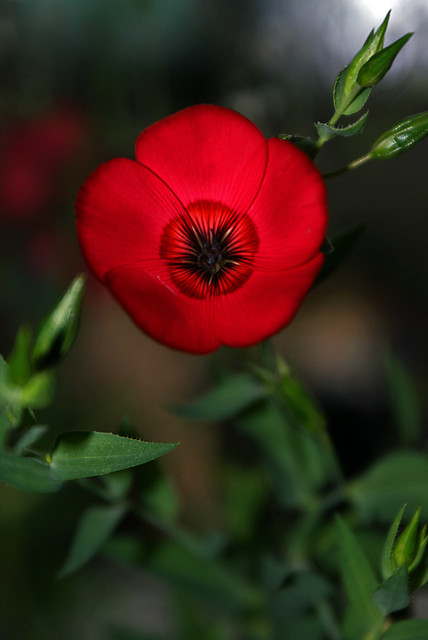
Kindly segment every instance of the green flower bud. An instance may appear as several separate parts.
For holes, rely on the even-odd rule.
[[[344,90],[347,95],[352,91],[357,83],[357,80],[359,72],[366,62],[372,58],[377,52],[381,51],[383,47],[385,34],[389,20],[391,11],[389,11],[381,25],[376,31],[372,30],[361,49],[356,54],[346,70],[346,77]]]
[[[370,152],[370,157],[375,158],[384,159],[391,158],[410,149],[421,140],[428,135],[428,111],[411,116],[405,119],[383,134],[375,141]]]
[[[428,581],[428,557],[426,551],[428,542],[427,527],[425,524],[419,531],[421,508],[418,508],[411,521],[397,537],[404,510],[406,505],[404,505],[398,513],[390,529],[384,545],[382,557],[382,571],[383,577],[386,582],[398,573],[401,569],[406,568],[408,577],[408,585],[411,592],[423,585]]]
[[[64,358],[71,348],[77,334],[84,289],[85,277],[81,274],[73,282],[65,294],[41,326],[33,348],[32,358],[36,370],[40,370],[55,365]]]
[[[394,544],[392,554],[393,560],[397,569],[405,565],[406,565],[409,569],[416,557],[418,549],[417,541],[418,539],[418,530],[421,508],[418,508],[411,521],[397,539]]]
[[[360,87],[364,88],[368,88],[372,87],[376,84],[383,78],[390,68],[396,56],[413,34],[409,33],[387,47],[374,54],[360,69],[357,78],[357,82]]]

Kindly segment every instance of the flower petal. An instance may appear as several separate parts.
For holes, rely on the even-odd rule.
[[[269,157],[266,173],[260,190],[248,213],[257,227],[260,239],[259,261],[266,266],[270,265],[277,269],[293,267],[309,260],[319,249],[325,237],[328,216],[326,190],[321,175],[306,154],[287,141],[272,138],[267,141]]]
[[[76,220],[78,236],[85,258],[97,276],[102,280],[107,271],[118,266],[143,260],[159,260],[159,246],[162,229],[172,216],[177,214],[186,215],[183,207],[172,192],[153,172],[134,161],[123,158],[118,158],[103,164],[89,176],[79,192],[76,203]]]
[[[266,168],[267,154],[266,140],[260,130],[247,119],[233,110],[211,105],[197,105],[183,110],[160,121],[147,128],[137,139],[135,152],[137,160],[151,169],[167,183],[185,206],[198,200],[211,200],[220,202],[239,212],[245,212],[251,204],[258,191]]]
[[[309,261],[293,269],[267,273],[256,269],[245,285],[230,295],[217,299],[223,308],[216,308],[216,330],[222,345],[237,347],[246,347],[251,346],[273,335],[289,324],[294,317],[303,299],[309,290],[323,262],[323,257],[320,253]]]
[[[275,273],[255,272],[244,286],[230,294],[203,299],[189,298],[170,286],[166,277],[146,272],[144,264],[127,264],[112,270],[106,275],[106,283],[113,294],[139,327],[153,338],[172,348],[198,354],[208,353],[223,345],[234,347],[249,347],[279,331],[292,320],[302,300],[310,288],[323,261],[323,254],[319,254],[307,263],[288,271],[280,271]]]
[[[143,264],[128,264],[111,270],[106,277],[106,283],[113,294],[139,327],[153,338],[166,345],[173,348],[197,354],[207,353],[214,350],[220,346],[221,342],[213,330],[213,318],[210,312],[210,305],[213,299],[203,299],[191,298],[179,293],[176,289],[169,286],[167,279],[147,272]]]

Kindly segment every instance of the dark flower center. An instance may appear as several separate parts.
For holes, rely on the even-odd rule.
[[[248,278],[252,271],[253,259],[258,247],[258,237],[254,224],[247,215],[240,215],[219,203],[203,201],[199,201],[188,206],[186,215],[177,216],[165,227],[160,244],[160,256],[166,260],[172,280],[183,293],[191,297],[201,298],[229,293],[240,287]]]

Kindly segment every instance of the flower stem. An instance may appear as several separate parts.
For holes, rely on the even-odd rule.
[[[372,159],[372,157],[369,153],[365,155],[340,168],[335,170],[331,172],[324,173],[322,178],[327,179],[332,178],[352,170],[357,168]]]

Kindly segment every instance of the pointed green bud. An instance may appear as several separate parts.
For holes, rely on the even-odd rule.
[[[411,521],[397,539],[394,545],[393,554],[393,559],[397,568],[399,568],[405,565],[410,568],[416,558],[418,550],[418,529],[420,518],[421,510],[420,506],[415,513]]]
[[[349,64],[339,73],[336,79],[333,91],[333,100],[336,111],[340,111],[344,115],[351,115],[359,111],[365,104],[370,94],[371,88],[363,89],[359,86],[357,81],[360,70],[377,52],[381,51],[383,47],[385,34],[391,12],[389,11],[381,25],[377,30],[372,30],[361,48],[357,53]]]
[[[78,329],[84,289],[85,279],[84,275],[79,275],[73,282],[65,294],[41,326],[33,348],[32,358],[36,370],[40,370],[58,364],[67,354],[73,345]]]
[[[345,84],[345,94],[349,94],[354,88],[357,82],[358,75],[360,70],[368,60],[383,48],[385,34],[389,20],[391,11],[389,11],[384,20],[376,32],[373,29],[367,38],[363,46],[354,57],[350,64],[348,65],[347,70]]]
[[[369,153],[372,158],[383,159],[391,158],[407,151],[428,135],[428,111],[422,113],[410,116],[397,124],[378,138],[373,145]]]
[[[364,88],[368,88],[372,87],[376,84],[383,78],[390,68],[396,56],[413,34],[412,33],[408,33],[400,39],[383,49],[374,54],[360,69],[357,78],[357,82],[360,87]]]
[[[13,349],[8,359],[9,371],[9,379],[14,384],[21,385],[28,381],[32,374],[31,356],[32,332],[30,328],[24,325],[20,327],[16,336]]]
[[[384,545],[381,562],[381,569],[384,580],[385,580],[392,576],[397,570],[397,566],[393,556],[393,550],[398,531],[406,505],[405,503],[397,514],[390,528]]]

